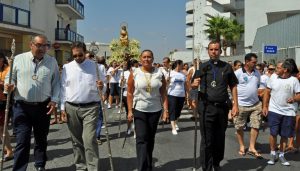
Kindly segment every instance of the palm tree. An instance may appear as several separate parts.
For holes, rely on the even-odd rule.
[[[237,41],[239,41],[240,40],[242,35],[244,32],[244,26],[238,23],[237,20],[230,20],[229,25],[230,31],[229,31],[231,35],[230,38],[230,46],[232,49],[232,55],[234,55],[236,51],[236,45]]]
[[[204,30],[208,35],[208,37],[211,41],[212,40],[220,41],[221,36],[223,33],[225,28],[227,28],[228,23],[226,18],[218,15],[218,16],[213,17],[207,20],[207,24],[204,25],[208,27],[208,29]]]
[[[207,20],[207,24],[204,25],[208,27],[209,28],[204,31],[208,34],[208,38],[211,40],[221,41],[221,36],[223,36],[222,44],[222,48],[224,52],[224,56],[227,56],[226,52],[228,45],[233,48],[233,52],[236,48],[236,42],[241,39],[241,35],[244,31],[244,27],[235,20],[219,16],[215,16]]]

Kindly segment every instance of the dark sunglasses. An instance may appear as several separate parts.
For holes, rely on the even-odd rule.
[[[85,56],[83,54],[79,54],[77,55],[73,55],[73,58],[81,57]]]
[[[268,70],[272,70],[271,71],[275,70],[275,68],[268,68]]]

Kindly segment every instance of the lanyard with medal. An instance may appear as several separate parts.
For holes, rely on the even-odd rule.
[[[38,66],[38,65],[40,61],[36,59],[33,60],[33,61],[35,65],[34,72],[33,76],[32,77],[33,80],[37,80],[38,78],[37,74]]]
[[[216,82],[216,75],[218,71],[217,67],[213,66],[213,65],[210,61],[210,65],[212,69],[213,73],[213,81],[211,82],[211,86],[214,87],[216,87],[217,83]]]

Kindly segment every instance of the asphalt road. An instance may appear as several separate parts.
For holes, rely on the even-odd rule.
[[[165,125],[163,129],[160,124],[157,132],[154,153],[154,170],[161,171],[174,171],[172,170],[188,171],[192,170],[193,166],[194,129],[194,122],[189,118],[193,115],[187,110],[184,110],[180,119],[179,124],[180,129],[177,136],[172,135],[170,125]],[[265,159],[259,160],[248,155],[241,157],[238,153],[238,144],[235,135],[235,131],[232,126],[227,129],[225,158],[221,164],[223,171],[244,171],[248,170],[255,171],[300,171],[300,153],[296,154],[286,154],[286,158],[291,162],[291,166],[287,167],[277,163],[273,166],[266,165],[269,156],[268,129],[265,132],[261,131],[257,141],[257,148],[261,150],[262,154]],[[116,171],[129,171],[136,170],[135,140],[132,134],[127,138],[124,149],[121,148],[124,140],[125,131],[127,127],[124,114],[122,115],[121,136],[119,139],[118,134],[118,119],[119,115],[116,109],[111,109],[107,112],[108,118],[108,124],[114,167]],[[48,138],[48,161],[46,167],[47,170],[51,171],[70,171],[75,170],[73,163],[73,152],[68,129],[66,124],[57,124],[51,126],[50,132]],[[101,169],[102,171],[110,170],[110,166],[107,149],[107,143],[103,141],[103,145],[99,145]],[[200,136],[198,130],[197,159],[197,170],[202,170],[199,166],[199,148]],[[28,168],[29,171],[34,171],[33,158],[33,152],[31,149],[30,162]],[[4,170],[12,170],[13,161],[4,162]],[[249,131],[246,131],[245,136],[245,141],[248,146],[249,142]],[[15,140],[12,138],[12,145],[15,146]],[[103,136],[103,140],[105,140],[104,131],[102,131]],[[32,141],[32,149],[33,147],[33,139]]]

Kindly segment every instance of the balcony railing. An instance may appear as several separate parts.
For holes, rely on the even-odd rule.
[[[69,5],[75,10],[82,16],[84,16],[84,5],[78,0],[56,0],[56,4]]]
[[[64,28],[56,28],[55,33],[55,39],[58,41],[67,41],[74,42],[79,41],[84,42],[84,37],[81,35],[71,30],[67,30]]]
[[[0,3],[0,22],[3,23],[15,25],[25,27],[30,27],[30,11],[26,10],[16,7]]]

